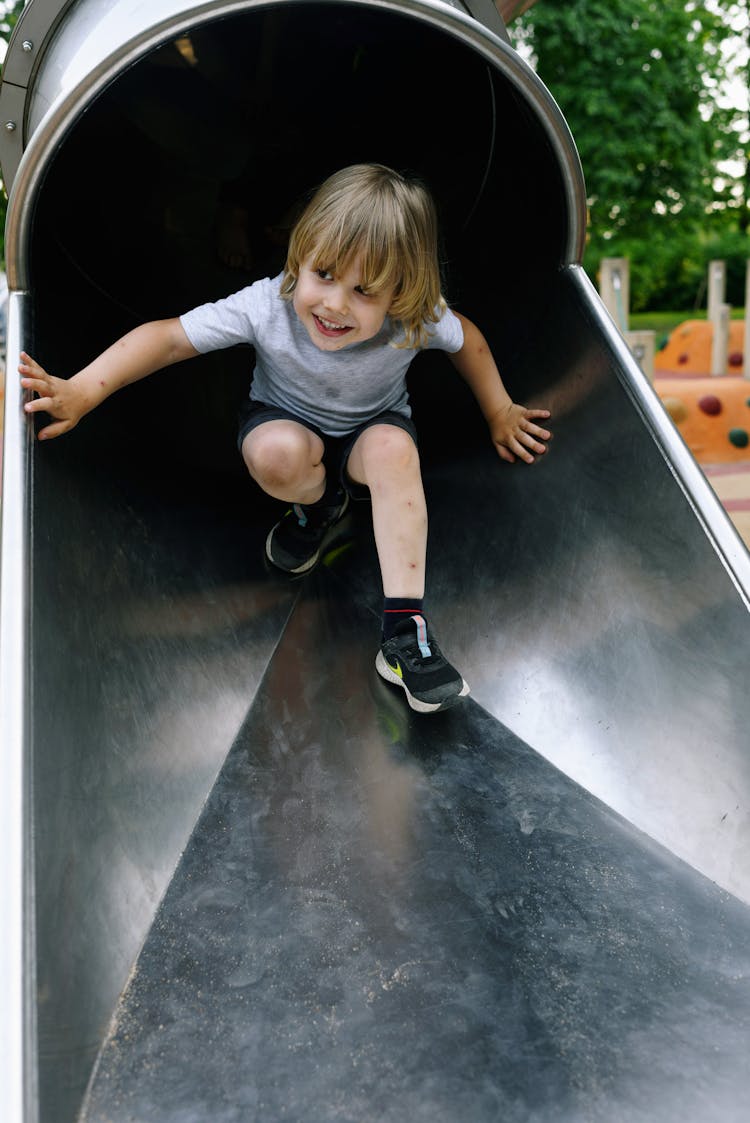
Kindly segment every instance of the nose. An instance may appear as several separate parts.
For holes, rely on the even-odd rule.
[[[330,311],[342,315],[348,311],[348,299],[345,287],[339,284],[335,284],[327,288],[325,302]]]

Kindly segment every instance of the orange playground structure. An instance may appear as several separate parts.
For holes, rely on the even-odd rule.
[[[687,320],[673,330],[666,345],[656,354],[654,366],[654,386],[663,404],[688,446],[710,481],[745,542],[750,546],[750,379],[744,378],[744,321],[732,321],[729,326],[728,374],[710,376],[713,324],[709,321]]]

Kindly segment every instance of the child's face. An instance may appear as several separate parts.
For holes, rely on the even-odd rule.
[[[301,264],[293,298],[293,307],[315,345],[321,350],[331,352],[370,339],[380,331],[393,299],[393,288],[377,293],[369,293],[362,287],[359,262],[355,260],[345,273],[335,274],[326,270],[313,268],[312,258]]]

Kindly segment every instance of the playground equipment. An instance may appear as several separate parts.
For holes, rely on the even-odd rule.
[[[744,357],[747,352],[747,323],[730,320],[731,308],[726,302],[726,267],[723,261],[712,261],[707,269],[708,320],[688,320],[677,326],[656,355],[654,344],[655,332],[629,332],[630,271],[628,258],[607,258],[602,260],[600,271],[600,296],[644,371],[654,384],[656,392],[692,453],[702,466],[731,462],[750,463],[750,378]],[[750,292],[750,265],[748,261],[747,287]]]
[[[65,439],[36,446],[14,377],[7,380],[3,488],[0,713],[2,723],[0,1067],[7,1123],[281,1119],[612,1120],[741,1119],[747,1102],[748,926],[748,555],[580,267],[586,221],[584,184],[573,141],[552,96],[513,50],[492,4],[409,0],[292,3],[251,0],[31,0],[20,21],[3,72],[0,156],[8,188],[9,372],[24,348],[57,373],[70,372],[137,321],[177,313],[276,266],[277,234],[298,194],[334,167],[365,158],[421,171],[441,202],[449,296],[484,328],[515,395],[553,410],[554,448],[531,470],[498,464],[475,406],[439,355],[417,360],[411,385],[431,512],[430,613],[473,690],[471,702],[429,725],[418,722],[373,674],[380,587],[365,519],[351,551],[296,586],[267,575],[261,545],[277,509],[251,488],[233,453],[235,404],[248,392],[249,356],[242,350],[203,358],[122,392]],[[238,203],[245,212],[252,267],[238,276],[216,254],[221,215]]]
[[[649,330],[631,331],[629,327],[630,287],[629,259],[625,258],[606,258],[601,261],[599,291],[604,304],[629,346],[634,356],[649,380],[654,381],[655,333]]]
[[[663,370],[682,368],[682,372],[722,376],[728,374],[740,374],[750,381],[750,368],[745,358],[749,352],[750,328],[747,317],[743,322],[731,321],[731,306],[726,303],[726,263],[720,259],[709,263],[707,279],[707,323],[689,321],[679,329],[675,341],[677,352],[669,344],[660,358],[659,366]],[[746,271],[746,308],[750,292],[750,259]],[[706,346],[710,349],[710,360],[706,355]]]
[[[750,464],[750,367],[746,361],[748,350],[748,323],[730,319],[731,308],[726,302],[726,265],[722,260],[709,263],[707,282],[708,300],[708,320],[687,320],[674,329],[657,356],[655,385],[660,397],[688,446],[703,466],[730,462]],[[750,292],[750,262],[748,262],[746,289]]]

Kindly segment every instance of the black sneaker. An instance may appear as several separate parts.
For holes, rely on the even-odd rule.
[[[295,504],[272,529],[267,537],[265,550],[268,560],[276,567],[290,574],[299,575],[306,573],[315,566],[324,548],[334,536],[334,530],[344,517],[348,507],[349,497],[345,493],[342,502],[337,506],[326,508],[327,513],[321,521],[311,527],[303,507]]]
[[[428,713],[445,709],[457,703],[469,693],[469,688],[459,672],[446,661],[421,615],[414,615],[400,622],[391,638],[383,642],[376,658],[376,669],[383,679],[404,689],[410,707],[417,712]]]

